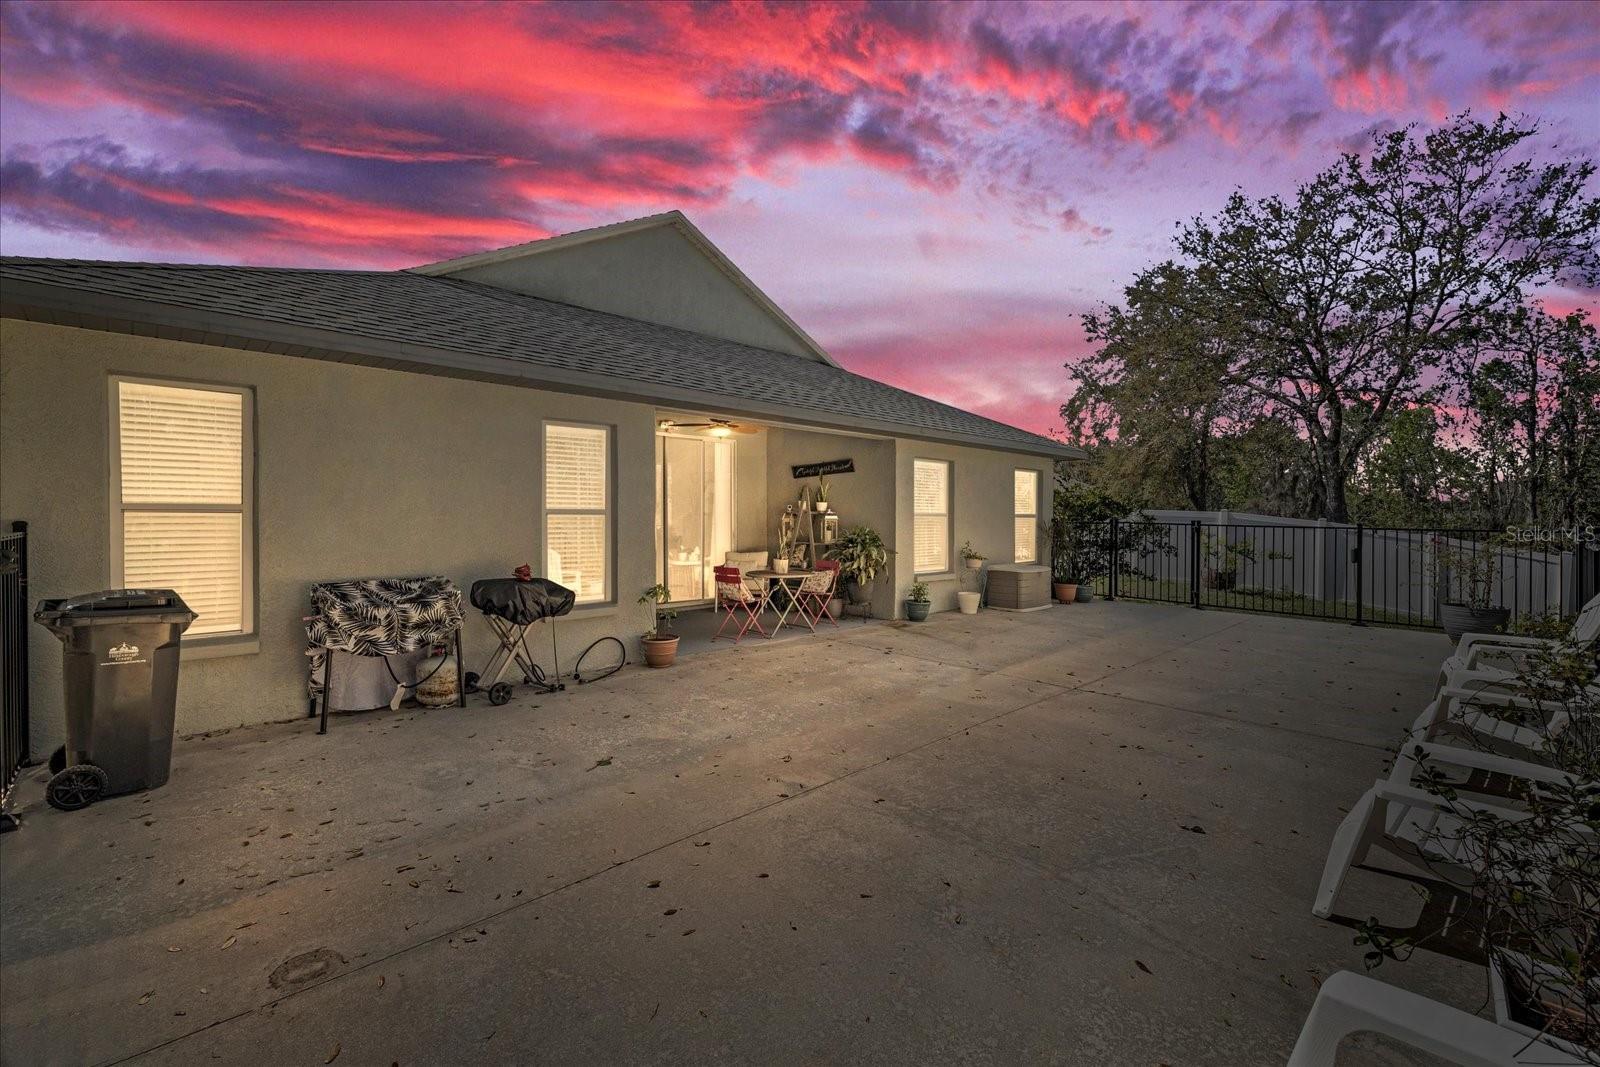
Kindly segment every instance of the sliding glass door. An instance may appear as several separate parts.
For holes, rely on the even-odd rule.
[[[688,435],[658,434],[656,448],[657,499],[656,508],[657,580],[668,587],[672,601],[680,603],[712,599],[714,566],[721,565],[733,545],[733,441]]]

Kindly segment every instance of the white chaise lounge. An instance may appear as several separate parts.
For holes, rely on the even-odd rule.
[[[1465,1067],[1512,1067],[1581,1064],[1585,1061],[1484,1019],[1368,977],[1341,970],[1323,982],[1288,1061],[1288,1067],[1335,1067],[1338,1047],[1343,1039],[1360,1032],[1379,1033],[1409,1046]]]

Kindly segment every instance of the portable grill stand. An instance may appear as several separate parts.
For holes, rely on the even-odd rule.
[[[514,663],[522,670],[524,683],[535,687],[547,694],[565,690],[565,685],[561,682],[554,620],[549,619],[555,680],[551,680],[535,661],[526,644],[526,632],[543,619],[521,623],[513,623],[495,614],[485,613],[484,617],[496,634],[500,646],[491,655],[481,675],[472,671],[465,675],[465,691],[487,690],[491,705],[503,705],[511,699],[512,685],[502,679]]]
[[[548,579],[530,577],[525,579],[509,578],[483,579],[473,583],[470,593],[470,603],[481,611],[498,639],[499,647],[492,653],[481,674],[468,673],[465,677],[466,691],[486,689],[491,704],[502,705],[511,700],[513,685],[504,679],[513,666],[520,669],[524,683],[547,695],[564,690],[559,664],[555,618],[572,612],[576,597],[575,592]],[[554,675],[547,676],[529,649],[526,634],[531,625],[543,621],[550,621]]]

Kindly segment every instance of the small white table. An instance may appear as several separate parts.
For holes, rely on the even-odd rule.
[[[774,634],[783,627],[791,614],[797,614],[811,632],[815,633],[815,626],[802,610],[797,612],[799,590],[804,581],[819,572],[808,570],[790,570],[782,573],[769,569],[748,571],[747,576],[767,581],[770,585],[774,583],[784,588],[786,604],[779,610],[778,620],[773,630]]]

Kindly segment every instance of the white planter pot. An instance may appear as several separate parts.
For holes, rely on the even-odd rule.
[[[1559,976],[1559,972],[1549,964],[1531,959],[1518,953],[1495,950],[1490,953],[1490,975],[1491,997],[1495,1022],[1502,1027],[1543,1045],[1578,1058],[1582,1062],[1591,1062],[1595,1050],[1582,1048],[1569,1041],[1546,1034],[1514,1017],[1511,1001],[1511,992],[1502,970],[1507,961],[1518,972],[1542,971],[1553,976]]]
[[[970,570],[981,570],[984,560],[980,559],[969,559],[964,560],[966,568]]]
[[[829,504],[826,502],[817,502],[815,505],[816,512],[821,513],[826,513],[829,509]]]
[[[959,591],[957,597],[959,610],[962,614],[971,615],[976,614],[979,609],[981,596],[979,592]]]
[[[771,562],[771,567],[774,572],[778,574],[787,574],[789,569],[789,560],[785,559],[776,559]]]

